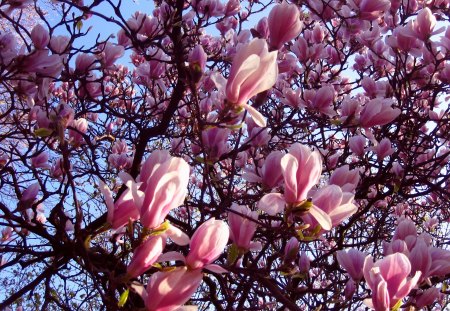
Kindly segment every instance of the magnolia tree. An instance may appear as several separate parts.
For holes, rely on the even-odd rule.
[[[160,0],[146,11],[126,15],[133,3],[117,1],[56,1],[60,17],[48,19],[37,2],[29,0],[4,0],[0,2],[0,15],[10,31],[0,32],[0,247],[1,309],[8,310],[250,310],[441,310],[449,307],[450,247],[448,223],[450,219],[450,85],[450,2],[446,0],[311,0],[277,3],[272,1]],[[89,42],[87,19],[96,20],[103,34]],[[20,12],[34,10],[35,27],[26,27]]]

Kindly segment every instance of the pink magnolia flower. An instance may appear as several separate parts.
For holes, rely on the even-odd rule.
[[[228,220],[230,227],[230,238],[236,245],[238,247],[244,250],[248,250],[255,246],[251,241],[258,225],[256,221],[258,218],[258,214],[256,211],[252,211],[246,206],[234,204],[231,206],[231,210],[228,214]],[[237,212],[248,217],[248,219],[238,214],[233,212],[233,210]],[[250,220],[254,219],[255,221]]]
[[[268,19],[267,17],[263,17],[263,18],[259,20],[254,30],[257,34],[256,38],[257,37],[263,39],[268,39],[269,35],[269,30]],[[253,30],[252,31],[253,33]]]
[[[307,199],[307,193],[313,186],[317,184],[322,172],[322,159],[318,151],[311,151],[307,146],[297,143],[292,145],[287,154],[281,159],[281,163],[285,184],[285,198],[287,203],[299,203]]]
[[[165,236],[161,235],[149,237],[146,241],[134,250],[132,258],[127,268],[127,275],[131,278],[137,277],[142,274],[154,264],[162,253],[164,249],[165,245]]]
[[[428,7],[425,7],[418,13],[417,17],[412,23],[412,29],[417,37],[421,39],[422,40],[426,40],[432,33],[435,26],[437,22],[435,17],[431,11]]]
[[[261,176],[263,184],[270,188],[274,188],[282,182],[283,178],[281,164],[281,158],[285,155],[280,151],[272,151],[267,157],[261,169]]]
[[[277,193],[271,193],[264,196],[258,203],[258,208],[264,211],[270,215],[274,215],[288,207],[289,212],[302,216],[309,215],[318,222],[324,230],[331,230],[332,226],[332,220],[326,213],[316,206],[307,202],[307,195],[311,188],[318,183],[322,170],[322,160],[320,154],[316,151],[313,152],[306,146],[297,143],[292,145],[288,152],[281,160],[281,166],[284,179],[284,195]]]
[[[118,59],[123,56],[125,50],[123,46],[114,44],[107,42],[107,43],[100,46],[99,47],[101,51],[101,53],[97,55],[101,61],[103,67],[105,68],[109,68],[113,66],[117,59]]]
[[[392,148],[391,141],[387,138],[383,138],[377,145],[374,149],[374,150],[377,155],[378,160],[381,161],[386,157],[391,155],[394,153],[394,149]]]
[[[20,199],[21,202],[29,204],[33,202],[36,198],[40,189],[40,187],[39,183],[35,183],[31,185],[24,190]]]
[[[334,170],[329,180],[329,184],[333,184],[338,186],[345,192],[353,192],[356,188],[360,180],[359,171],[356,169],[350,170],[348,165],[344,165]]]
[[[35,26],[31,32],[31,38],[33,43],[37,50],[38,49],[42,49],[46,48],[50,41],[50,37],[49,32],[41,25],[39,24]]]
[[[360,13],[360,17],[361,19],[370,20],[375,20],[379,17],[381,17],[383,12],[389,10],[390,6],[390,0],[363,0],[359,3]]]
[[[241,45],[235,55],[230,70],[230,74],[226,84],[225,93],[227,100],[231,103],[245,108],[250,113],[257,124],[261,127],[265,127],[265,121],[259,112],[247,104],[250,98],[261,92],[268,90],[275,84],[278,74],[278,67],[276,62],[277,56],[277,51],[269,52],[267,44],[264,39],[253,39],[250,43]]]
[[[82,135],[86,133],[88,128],[88,124],[87,120],[83,118],[78,118],[80,119],[74,120],[72,121],[70,125],[73,129],[69,129],[68,134],[69,132],[69,138],[70,142],[76,146],[78,146],[84,143],[84,139]]]
[[[416,296],[416,301],[415,303],[416,307],[420,309],[425,307],[431,304],[436,300],[439,299],[442,294],[441,293],[440,289],[439,289],[435,287],[431,287],[431,288],[426,289],[423,293],[418,296]]]
[[[62,71],[63,65],[62,58],[58,55],[49,55],[49,50],[46,49],[42,50],[37,50],[33,53],[24,57],[20,64],[24,72],[34,72],[45,76],[57,78]]]
[[[346,219],[352,215],[357,211],[357,207],[353,203],[354,194],[347,192],[342,192],[341,188],[335,185],[328,185],[315,192],[312,197],[312,204],[319,210],[326,214],[331,221],[331,226],[335,227],[340,224]],[[321,225],[320,221],[312,213],[308,213],[302,216],[303,221],[308,224],[313,228],[320,224]],[[326,228],[321,228],[325,230],[331,230]]]
[[[220,220],[215,220],[215,218],[211,218],[200,226],[197,229],[193,235],[190,244],[190,251],[186,258],[186,264],[192,269],[200,269],[205,267],[217,259],[222,253],[228,241],[230,233],[230,229],[226,223]]]
[[[413,287],[415,287],[421,275],[421,272],[416,272],[413,278],[407,279],[411,271],[411,264],[406,255],[399,253],[395,253],[384,258],[374,263],[371,256],[366,257],[363,268],[365,280],[372,291],[372,300],[367,303],[371,304],[376,311],[387,311],[396,305],[398,301],[407,296]]]
[[[187,301],[194,294],[201,282],[204,274],[199,269],[191,270],[186,267],[178,267],[173,270],[161,272],[157,272],[150,277],[144,297],[145,305],[148,311],[171,311],[176,309]]]
[[[114,202],[111,191],[106,184],[101,181],[99,183],[99,188],[104,197],[107,207],[108,211],[107,216],[107,221],[115,231],[128,224],[129,221],[133,221],[139,219],[140,216],[138,208],[131,190],[129,189],[125,190],[120,197],[116,202]]]
[[[293,39],[299,35],[302,29],[303,24],[300,20],[300,13],[298,9],[296,4],[289,4],[283,1],[281,4],[278,4],[273,7],[269,14],[268,20],[269,36],[269,40],[270,44],[273,49],[279,49],[287,42]]]
[[[296,258],[298,254],[299,250],[300,244],[297,238],[295,237],[291,237],[286,244],[284,251],[284,255],[283,262],[288,263],[292,263]]]
[[[46,152],[42,152],[37,155],[31,158],[31,165],[36,168],[41,168],[50,169],[51,167],[49,163],[48,162],[48,153]]]
[[[336,257],[339,263],[350,276],[354,281],[360,281],[363,277],[363,268],[366,254],[358,250],[354,249],[351,249],[346,252],[341,250],[336,252]]]
[[[365,128],[372,127],[378,125],[383,125],[387,124],[391,122],[399,116],[401,112],[400,109],[391,107],[392,103],[393,103],[391,99],[386,99],[376,98],[369,101],[364,107],[361,112],[360,119],[360,125]]]
[[[140,209],[140,219],[142,224],[147,228],[154,228],[160,225],[164,220],[169,212],[183,203],[187,192],[187,186],[189,181],[190,167],[184,159],[170,156],[169,151],[154,151],[145,162],[142,167],[138,182],[143,182],[139,189],[145,194],[142,196],[136,192],[137,188],[132,187],[133,197]]]
[[[192,78],[194,82],[199,82],[205,70],[206,66],[207,59],[207,55],[204,50],[202,46],[203,45],[196,45],[192,51],[190,53],[188,58],[190,71]]]

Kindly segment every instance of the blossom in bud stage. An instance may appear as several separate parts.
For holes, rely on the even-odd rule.
[[[256,26],[254,30],[255,30],[257,34],[256,34],[258,38],[264,39],[268,39],[269,35],[268,17],[262,17],[264,18],[260,19]]]
[[[228,226],[225,222],[211,218],[200,226],[197,229],[192,237],[190,244],[190,250],[188,255],[186,258],[186,264],[192,269],[200,269],[210,264],[218,258],[222,253],[228,241],[230,233],[230,230]]]
[[[354,280],[353,279],[349,279],[346,284],[344,290],[344,294],[345,298],[349,300],[352,299],[353,296],[356,290],[356,285]]]
[[[284,251],[284,256],[283,260],[285,263],[289,263],[293,262],[296,258],[299,251],[300,244],[296,237],[293,237],[289,239],[289,240],[286,244]]]
[[[189,55],[188,62],[189,60],[189,65],[190,73],[192,80],[194,83],[198,83],[200,80],[205,70],[206,66],[207,59],[207,55],[204,50],[201,44],[197,45],[196,45]]]
[[[74,146],[79,146],[85,142],[82,134],[86,133],[88,128],[88,124],[87,120],[83,118],[78,118],[80,119],[74,120],[72,121],[70,125],[73,129],[69,129],[69,139]]]
[[[350,276],[354,281],[360,281],[363,277],[363,271],[364,261],[367,254],[355,249],[351,249],[346,252],[342,250],[336,252],[336,257],[339,263]]]
[[[31,158],[31,165],[35,168],[41,168],[50,169],[51,167],[49,163],[48,162],[48,153],[46,152],[42,152],[37,155]]]
[[[374,150],[377,155],[378,160],[381,161],[386,157],[389,156],[394,153],[394,149],[392,148],[391,141],[387,138],[383,138],[374,149]]]
[[[415,303],[416,307],[420,309],[425,307],[431,304],[441,296],[441,293],[439,289],[435,287],[431,287],[431,288],[426,289],[423,293],[418,296],[416,296],[416,301]]]
[[[362,157],[364,154],[364,148],[366,143],[366,139],[364,136],[360,135],[358,135],[351,137],[349,140],[349,145],[351,152],[360,157]]]
[[[388,99],[375,98],[366,103],[364,107],[361,112],[360,119],[360,125],[365,128],[372,127],[378,125],[383,125],[387,124],[391,122],[399,116],[401,112],[400,109],[391,107],[392,103],[392,100]]]
[[[230,238],[236,245],[238,247],[244,250],[248,250],[252,248],[252,239],[257,227],[257,222],[251,220],[251,219],[258,220],[258,214],[256,211],[252,211],[246,206],[234,204],[231,206],[231,210],[228,214],[228,220],[230,228]],[[232,211],[235,211],[248,217],[246,218]]]
[[[311,261],[309,257],[304,250],[303,252],[302,250],[298,263],[299,271],[302,273],[308,273],[310,268],[310,261]]]
[[[67,48],[70,41],[70,38],[66,36],[52,36],[52,37],[50,40],[50,47],[55,53],[59,54],[63,54],[65,53]]]
[[[289,4],[283,1],[282,3],[274,6],[269,14],[268,21],[269,34],[269,38],[270,46],[274,49],[279,49],[287,42],[293,39],[299,35],[302,29],[303,24],[300,20],[300,13],[298,9],[296,4]]]
[[[142,184],[139,188],[144,194],[143,198],[136,191],[132,191],[135,200],[140,208],[140,219],[142,224],[147,228],[154,228],[160,225],[164,220],[169,212],[183,203],[186,195],[190,172],[190,167],[184,159],[170,156],[169,151],[154,151],[145,162],[142,167],[139,179]]]
[[[153,265],[161,254],[164,249],[165,245],[165,236],[161,235],[151,236],[138,247],[134,251],[133,256],[127,268],[127,275],[131,278],[137,277],[143,273]]]
[[[50,41],[50,37],[49,32],[41,25],[39,24],[35,26],[31,32],[31,39],[36,49],[42,49],[46,48]]]
[[[412,278],[408,279],[408,277],[411,271],[411,264],[408,258],[403,254],[399,253],[395,253],[384,258],[374,263],[371,256],[366,257],[363,268],[364,276],[368,286],[372,291],[372,297],[371,302],[366,302],[372,305],[376,311],[383,311],[388,310],[396,305],[398,301],[399,301],[408,295],[411,289],[415,287],[421,275],[421,272],[417,271]]]
[[[35,200],[40,189],[40,187],[39,183],[35,183],[31,185],[24,191],[23,191],[22,195],[20,199],[21,202],[29,204],[33,202]]]
[[[173,270],[160,272],[157,272],[151,276],[147,285],[146,293],[144,293],[144,298],[146,309],[149,311],[171,311],[176,309],[187,301],[194,294],[201,282],[204,274],[199,269],[191,270],[186,267],[178,267]]]
[[[412,23],[412,29],[415,35],[423,41],[429,38],[432,33],[437,21],[435,17],[431,11],[428,7],[424,7],[418,14],[417,17]]]

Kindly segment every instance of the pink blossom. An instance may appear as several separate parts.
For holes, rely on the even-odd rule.
[[[2,47],[0,51],[0,64],[5,65],[7,65],[17,56],[18,52],[17,47],[17,43],[15,38],[12,34],[8,33],[3,33],[1,34],[0,35],[0,46]]]
[[[298,36],[302,29],[303,25],[300,19],[300,13],[296,4],[289,4],[283,1],[281,4],[278,4],[273,7],[269,14],[268,20],[269,34],[269,40],[270,44],[273,49],[279,49],[287,42],[293,39]]]
[[[225,8],[225,16],[231,16],[236,14],[239,13],[240,9],[240,2],[237,0],[229,0],[226,5]]]
[[[40,187],[39,183],[34,183],[28,187],[26,188],[28,189],[24,190],[20,199],[20,201],[28,204],[32,203],[36,198],[40,189]]]
[[[372,299],[371,303],[376,311],[384,311],[395,306],[397,302],[407,296],[411,290],[411,289],[415,287],[421,275],[419,271],[410,279],[407,278],[411,271],[411,264],[407,257],[403,254],[399,253],[395,253],[384,258],[374,263],[371,256],[366,257],[363,268],[365,280],[372,291]]]
[[[272,151],[267,157],[261,169],[261,175],[263,184],[269,188],[273,188],[280,184],[283,180],[283,177],[281,163],[281,158],[285,155],[280,151]]]
[[[120,45],[116,45],[108,42],[107,43],[99,47],[101,51],[101,53],[97,55],[100,59],[103,67],[105,68],[109,68],[113,66],[117,59],[118,59],[124,55],[124,47]]]
[[[248,100],[255,95],[269,89],[275,84],[278,74],[278,67],[276,61],[277,55],[277,51],[269,52],[266,41],[262,39],[253,39],[250,43],[241,45],[234,57],[226,87],[225,93],[228,101],[234,104],[245,107],[255,120],[260,121],[258,125],[264,127],[266,122],[263,122],[259,113],[253,108],[247,104]]]
[[[387,99],[375,98],[366,103],[361,113],[360,118],[360,122],[361,126],[366,128],[371,127],[378,125],[383,125],[387,124],[391,122],[399,116],[401,112],[399,108],[392,108],[391,106],[393,102],[391,99]]]
[[[281,163],[285,184],[285,196],[286,202],[292,204],[299,203],[307,199],[307,193],[313,186],[317,184],[322,172],[322,159],[318,151],[311,151],[307,146],[297,143],[292,145],[287,154],[281,159]]]
[[[356,155],[360,157],[362,157],[364,154],[364,149],[366,142],[366,138],[363,136],[361,135],[357,135],[352,137],[349,139],[349,146],[351,151]]]
[[[223,252],[229,238],[230,230],[228,226],[225,222],[211,218],[200,226],[197,229],[193,235],[190,244],[190,251],[186,258],[186,264],[192,269],[201,269],[215,261]]]
[[[361,19],[370,20],[375,20],[382,16],[382,13],[390,9],[390,1],[388,0],[362,0],[359,4],[360,12],[360,17]]]
[[[42,49],[46,48],[50,41],[50,37],[49,32],[41,25],[39,24],[35,26],[31,32],[31,38],[33,43],[37,50],[38,49]]]
[[[390,140],[387,138],[383,138],[374,149],[374,150],[377,155],[378,160],[381,161],[386,157],[391,155],[394,153],[394,149],[392,148]]]
[[[367,254],[355,249],[351,249],[346,252],[341,250],[336,252],[336,257],[339,263],[350,276],[354,281],[360,281],[363,277],[363,271],[364,261]]]
[[[313,186],[318,183],[322,169],[322,160],[320,154],[316,151],[312,152],[309,148],[303,145],[296,143],[291,146],[288,153],[281,160],[281,165],[285,183],[284,188],[284,195],[277,193],[271,193],[262,197],[258,204],[258,208],[272,215],[282,211],[287,207],[289,213],[303,217],[307,217],[312,222],[317,222],[323,230],[331,230],[332,226],[332,220],[326,213],[315,205],[307,201],[307,194]]]
[[[347,192],[353,192],[356,188],[360,180],[359,171],[356,169],[350,170],[348,165],[344,165],[334,170],[329,180],[329,184],[333,184],[341,187],[342,191]]]
[[[435,26],[437,22],[435,17],[431,11],[428,7],[426,7],[419,11],[419,12],[416,19],[412,22],[412,28],[417,37],[421,39],[421,40],[425,40],[429,38],[429,37],[432,33]]]
[[[127,268],[127,274],[130,278],[134,278],[139,276],[147,270],[156,262],[158,258],[162,253],[165,246],[165,237],[162,235],[158,235],[156,236],[151,236],[138,247],[134,250],[132,258]]]
[[[310,263],[311,261],[309,257],[304,250],[300,253],[300,257],[298,262],[299,272],[304,273],[308,273],[310,269]]]
[[[331,221],[331,227],[335,227],[340,224],[346,219],[352,215],[357,211],[357,207],[353,203],[354,194],[347,192],[342,192],[341,188],[335,185],[328,185],[315,192],[312,197],[312,204],[319,210],[326,214]],[[311,213],[307,213],[301,217],[304,222],[314,228],[318,225],[322,225],[317,217]],[[324,230],[329,230],[332,228],[323,227]]]
[[[434,287],[433,287],[426,289],[423,293],[417,296],[416,295],[416,300],[415,304],[417,308],[421,309],[432,304],[435,301],[441,296],[441,292],[438,288]]]
[[[37,50],[31,54],[26,56],[20,64],[25,72],[32,72],[40,74],[44,76],[52,77],[54,78],[58,77],[62,70],[63,66],[62,58],[58,55],[48,55],[49,50]]]
[[[72,121],[70,125],[73,129],[69,129],[68,134],[69,132],[69,139],[74,146],[79,146],[85,142],[83,136],[87,131],[88,127],[88,123],[86,119],[82,118],[78,118],[80,119],[74,120]]]
[[[76,59],[75,62],[76,72],[81,74],[85,74],[86,73],[90,70],[94,69],[94,67],[96,60],[95,56],[91,54],[81,53],[79,54],[78,54]]]
[[[176,309],[187,301],[194,294],[201,282],[204,274],[199,269],[191,270],[186,267],[178,267],[173,270],[161,272],[157,272],[150,277],[144,297],[145,305],[148,311],[171,311]]]
[[[347,282],[344,289],[344,295],[346,299],[350,300],[353,296],[356,290],[356,284],[354,280],[350,278]]]
[[[297,238],[295,237],[291,237],[287,242],[285,247],[284,250],[284,255],[283,262],[288,263],[292,263],[296,258],[298,254],[299,250],[300,244]]]
[[[204,71],[205,71],[207,59],[207,55],[204,50],[202,46],[203,45],[196,45],[192,51],[190,52],[188,60],[189,60],[189,64],[190,72],[194,81],[194,82],[198,82],[202,76]]]
[[[268,18],[266,17],[262,17],[258,22],[255,29],[254,30],[257,34],[256,38],[257,37],[263,39],[268,39],[269,35],[269,31]]]
[[[36,168],[41,168],[50,169],[51,166],[50,165],[48,162],[48,153],[46,152],[42,152],[37,155],[31,158],[31,165]]]
[[[63,54],[65,53],[67,48],[70,41],[70,38],[66,36],[52,36],[52,38],[50,40],[50,48],[57,54]]]
[[[187,186],[189,181],[190,167],[184,159],[176,157],[172,157],[167,151],[154,151],[144,163],[142,169],[139,179],[143,184],[140,188],[144,193],[143,198],[134,191],[133,196],[135,200],[140,208],[141,223],[148,228],[154,228],[160,225],[164,220],[169,212],[183,203],[187,192]]]
[[[119,199],[115,202],[114,202],[111,191],[106,184],[101,181],[99,183],[99,188],[104,197],[106,205],[108,210],[107,217],[107,221],[113,229],[117,230],[126,225],[129,221],[133,221],[139,219],[140,215],[135,201],[131,190],[127,189],[123,192]]]
[[[246,206],[234,204],[231,206],[231,210],[228,214],[228,220],[230,228],[230,239],[234,242],[236,246],[244,250],[249,250],[253,246],[251,241],[256,230],[257,226],[258,213],[256,211],[252,211]],[[245,216],[242,216],[234,212],[236,212],[241,214]]]

